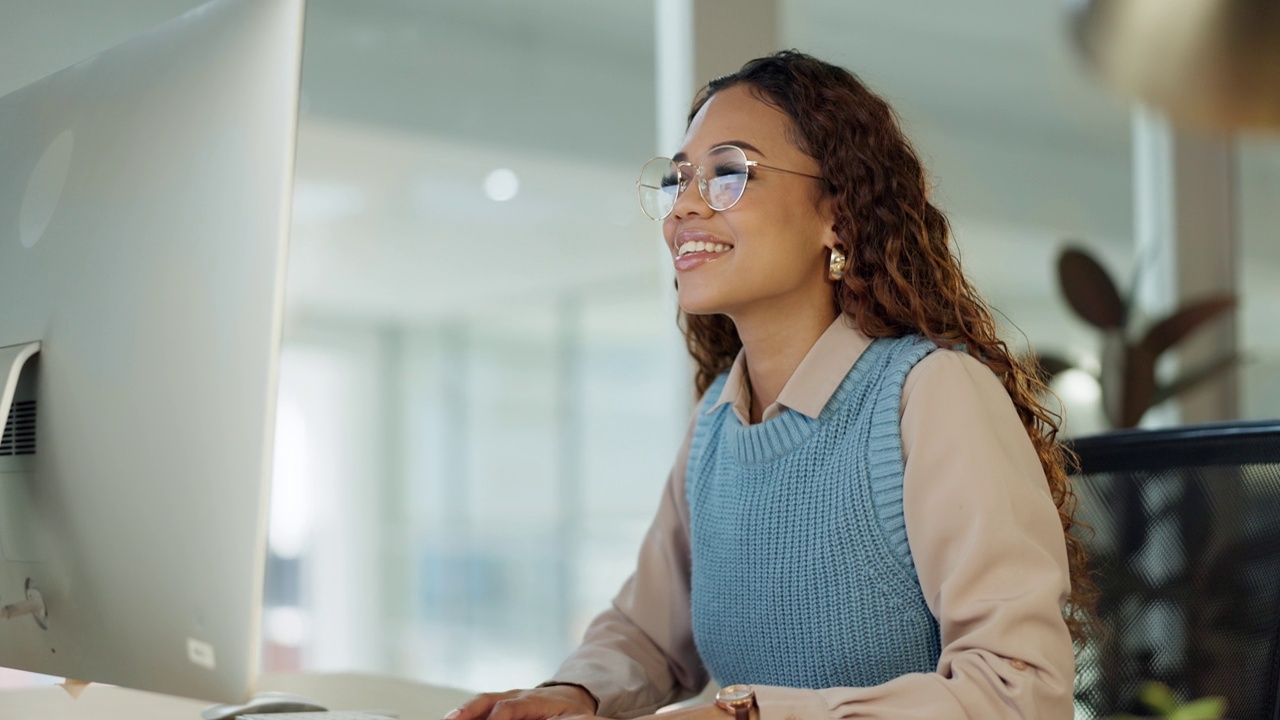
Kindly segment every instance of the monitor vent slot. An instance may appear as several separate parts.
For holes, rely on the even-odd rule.
[[[36,451],[36,401],[31,400],[13,402],[0,441],[0,456],[33,455]]]

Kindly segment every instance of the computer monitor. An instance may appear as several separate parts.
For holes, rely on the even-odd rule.
[[[268,492],[303,31],[303,0],[215,0],[124,44],[0,98],[0,387],[8,438],[0,450],[0,605],[20,613],[30,594],[48,612],[0,619],[0,666],[223,702],[241,702],[250,694],[258,663]]]

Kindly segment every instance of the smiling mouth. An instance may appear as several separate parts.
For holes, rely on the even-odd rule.
[[[675,257],[679,258],[692,253],[722,253],[732,249],[732,245],[717,243],[710,243],[703,241],[689,241],[679,246]]]

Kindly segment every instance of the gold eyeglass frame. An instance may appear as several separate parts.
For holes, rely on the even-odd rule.
[[[676,168],[679,181],[676,193],[669,210],[660,217],[654,217],[646,210],[642,193],[647,189],[661,191],[661,187],[643,184],[639,178],[636,182],[638,199],[643,213],[652,220],[663,221],[672,214],[676,203],[688,188],[690,184],[683,171],[685,167],[693,168],[700,196],[710,209],[716,212],[724,212],[735,206],[744,195],[750,176],[744,180],[742,190],[734,200],[723,208],[715,208],[708,199],[707,180],[703,173],[704,162],[696,165],[687,160],[676,162],[671,158],[656,156],[642,166],[642,176],[646,167],[658,160],[665,160]],[[822,177],[766,164],[747,158],[745,150],[731,143],[713,147],[704,154],[704,159],[719,150],[727,148],[735,150],[742,155],[746,168],[763,168],[822,181]]]

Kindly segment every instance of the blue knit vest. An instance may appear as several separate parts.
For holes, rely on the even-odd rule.
[[[692,437],[686,481],[692,540],[691,600],[694,636],[700,656],[714,679],[722,685],[741,683],[806,688],[873,686],[907,673],[935,671],[941,649],[938,625],[926,605],[910,553],[903,514],[903,456],[900,425],[901,392],[909,370],[937,346],[917,336],[874,340],[856,362],[816,420],[789,409],[764,423],[744,427],[727,403],[708,414],[728,376],[721,374],[706,394]]]

